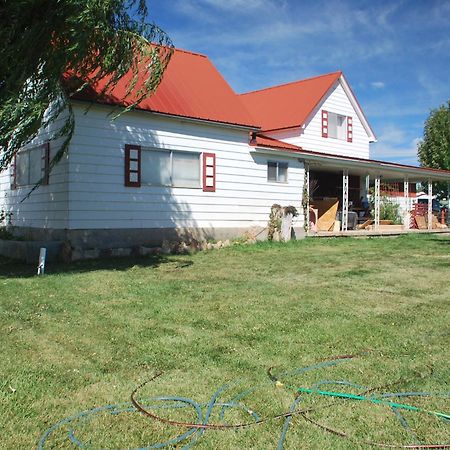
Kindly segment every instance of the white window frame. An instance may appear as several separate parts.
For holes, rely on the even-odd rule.
[[[169,153],[170,180],[170,184],[149,183],[142,179],[141,183],[144,185],[153,186],[171,187],[175,188],[196,189],[202,189],[202,179],[201,152],[190,151],[186,151],[174,149],[153,148],[147,147],[141,147],[141,152],[162,152]],[[194,155],[197,157],[198,161],[199,174],[198,179],[198,184],[195,186],[173,185],[173,153]],[[141,178],[143,178],[144,169],[141,167]],[[145,163],[141,155],[141,165]]]
[[[346,141],[347,139],[347,116],[337,113],[328,111],[328,138]],[[336,136],[332,136],[331,129],[332,131],[331,122],[331,116],[337,117],[336,118]],[[338,123],[338,119],[342,117],[342,124],[339,128]]]
[[[270,183],[284,184],[288,184],[289,178],[288,179],[289,167],[289,163],[286,161],[282,161],[268,160],[267,163],[267,181]],[[275,164],[276,166],[276,179],[274,180],[269,179],[269,164]],[[282,165],[286,167],[286,180],[284,181],[280,181],[279,171],[280,165]]]

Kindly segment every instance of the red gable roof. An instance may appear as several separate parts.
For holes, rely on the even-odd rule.
[[[259,128],[244,106],[240,99],[207,57],[203,55],[175,49],[162,80],[155,93],[141,102],[137,109],[178,116],[244,126],[251,128]],[[132,94],[124,100],[127,82],[131,79],[131,72],[122,78],[112,92],[100,99],[98,95],[106,84],[104,80],[75,96],[74,99],[93,100],[102,103],[127,106],[134,102]],[[138,83],[136,90],[140,87]]]
[[[264,89],[247,93],[241,94],[240,97],[246,107],[263,130],[272,130],[297,127],[303,125],[310,114],[319,103],[333,85],[341,76],[342,72],[337,72]]]

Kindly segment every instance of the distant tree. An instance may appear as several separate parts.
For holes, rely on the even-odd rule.
[[[429,116],[425,123],[424,130],[424,136],[418,145],[418,155],[421,166],[440,169],[450,170],[450,100],[446,104],[442,105],[438,108],[431,111]],[[442,195],[447,192],[447,184],[440,183],[436,185],[438,193]]]
[[[147,23],[148,11],[144,0],[60,0],[56,2],[44,0],[0,0],[0,173],[8,166],[19,149],[32,140],[40,128],[53,122],[65,112],[63,124],[52,138],[64,137],[61,149],[51,163],[51,168],[60,160],[67,148],[74,128],[74,118],[69,100],[70,96],[85,87],[87,81],[94,82],[104,78],[107,82],[103,94],[108,93],[125,73],[131,71],[133,75],[127,87],[126,97],[134,90],[138,79],[138,65],[140,65],[139,90],[133,94],[133,102],[128,109],[132,108],[156,89],[172,53],[172,45],[168,36],[156,25]],[[77,83],[68,83],[62,78],[68,74],[76,76]]]

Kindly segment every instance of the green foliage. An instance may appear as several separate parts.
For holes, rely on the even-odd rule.
[[[64,137],[61,149],[50,164],[51,168],[59,161],[67,149],[74,127],[74,119],[69,100],[70,96],[84,88],[87,82],[92,83],[102,79],[108,80],[102,94],[107,94],[124,74],[131,70],[133,76],[127,86],[127,96],[135,89],[138,78],[138,65],[141,65],[139,80],[140,89],[134,93],[135,100],[128,109],[133,107],[157,88],[172,52],[172,44],[167,35],[156,25],[146,23],[148,13],[145,0],[60,0],[56,3],[43,0],[15,0],[0,3],[0,112],[0,148],[4,150],[0,156],[0,171],[5,170],[18,150],[35,137],[39,129],[53,122],[65,112],[62,125],[52,138]],[[149,45],[150,41],[159,45]],[[142,73],[142,65],[146,68]]]
[[[418,143],[418,155],[421,166],[441,169],[450,170],[450,100],[445,104],[436,109],[431,111],[429,116],[425,123],[423,140]],[[447,184],[439,183],[435,185],[435,192],[441,197],[447,190]]]
[[[281,233],[281,229],[282,221],[281,217],[282,215],[282,209],[281,205],[275,204],[273,204],[271,208],[270,217],[269,215],[268,234],[268,240],[271,241],[274,239],[274,234],[277,233]]]
[[[402,222],[399,211],[399,204],[391,201],[387,197],[382,197],[380,204],[380,220],[391,220],[395,224],[401,224]]]
[[[2,209],[0,211],[0,239],[3,240],[8,240],[13,239],[13,236],[11,232],[10,232],[6,229],[6,225],[10,225],[13,213],[7,212]]]
[[[381,196],[380,201],[380,220],[390,220],[394,224],[402,224],[402,219],[400,215],[400,205],[397,203],[392,201],[386,196]],[[370,201],[371,213],[372,217],[375,217],[375,205],[374,188],[369,188]]]
[[[1,209],[0,212],[0,226],[2,226],[6,225],[10,223],[13,215],[13,213],[9,212],[4,211],[6,210]]]

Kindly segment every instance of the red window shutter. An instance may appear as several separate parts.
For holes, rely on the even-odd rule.
[[[328,111],[324,110],[322,110],[322,137],[327,138],[328,138]]]
[[[141,147],[136,145],[125,145],[125,186],[130,187],[141,187]]]
[[[17,185],[16,180],[16,164],[17,156],[15,155],[13,159],[11,164],[10,179],[10,189],[12,190],[16,189]]]
[[[349,116],[347,118],[347,142],[352,142],[353,138],[353,123],[352,118],[353,117]]]
[[[49,183],[50,153],[50,146],[49,142],[46,143],[42,145],[41,167],[42,185],[48,185]]]
[[[215,192],[216,188],[216,155],[213,153],[203,153],[203,191],[208,192]]]

